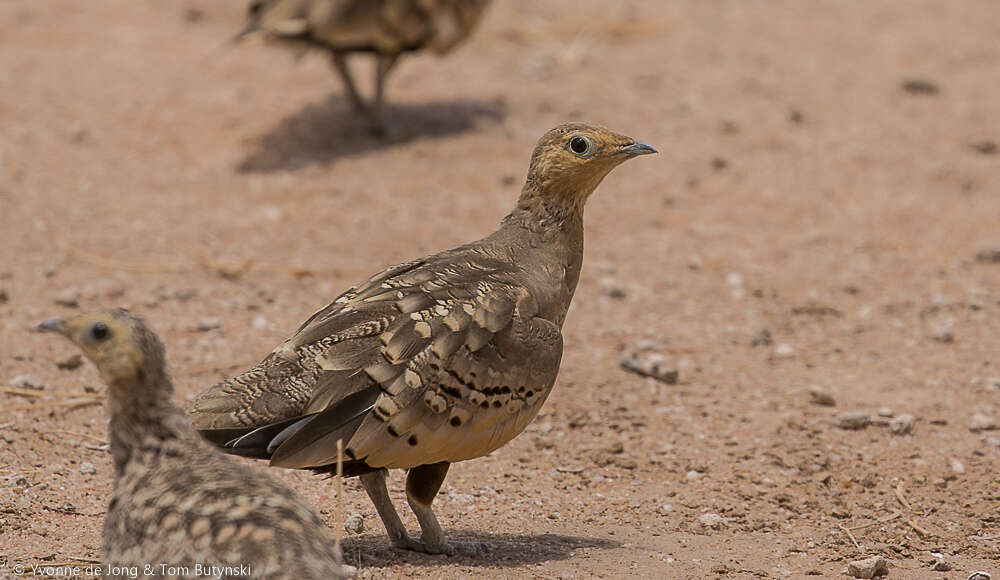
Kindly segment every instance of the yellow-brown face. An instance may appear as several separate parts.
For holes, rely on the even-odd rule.
[[[107,382],[130,381],[140,378],[146,365],[151,362],[149,354],[162,349],[154,334],[150,340],[141,321],[124,310],[112,310],[81,315],[67,319],[54,318],[46,321],[37,327],[42,331],[60,333],[78,346],[82,351],[97,367]]]
[[[541,187],[543,191],[564,196],[579,202],[585,201],[608,173],[622,162],[640,155],[657,153],[656,149],[645,143],[596,125],[574,123],[557,126],[541,137],[533,153],[528,181]]]

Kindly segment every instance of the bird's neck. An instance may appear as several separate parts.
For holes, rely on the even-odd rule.
[[[154,371],[154,375],[129,379],[109,381],[108,397],[110,418],[109,425],[109,443],[114,463],[116,479],[120,477],[130,462],[147,460],[151,457],[156,457],[163,442],[179,438],[182,434],[183,411],[171,403],[172,385],[166,373]]]
[[[545,234],[552,238],[579,237],[582,243],[583,219],[583,205],[587,196],[571,196],[542,191],[534,184],[529,181],[522,191],[514,210],[505,218],[503,224],[520,226],[531,232]]]
[[[524,262],[522,266],[529,268],[537,267],[556,276],[549,287],[556,294],[550,297],[552,305],[560,305],[562,311],[549,313],[549,318],[560,325],[576,288],[582,266],[584,242],[583,223],[583,202],[574,202],[568,197],[548,195],[526,186],[515,208],[502,222],[502,229],[522,231],[523,235],[511,235],[522,246]],[[551,265],[558,265],[562,268],[550,269]]]

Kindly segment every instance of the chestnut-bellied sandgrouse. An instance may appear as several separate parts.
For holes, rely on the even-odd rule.
[[[341,565],[341,557],[323,522],[294,491],[266,474],[224,456],[201,437],[171,398],[173,387],[165,366],[165,353],[159,338],[138,318],[120,309],[42,322],[39,330],[56,332],[70,339],[94,362],[108,386],[109,439],[114,468],[114,487],[104,524],[103,547],[106,565],[149,571],[157,577],[337,578],[349,578],[353,570]]]
[[[536,414],[554,385],[562,354],[561,329],[580,275],[583,255],[583,208],[589,196],[612,169],[632,157],[657,152],[652,146],[592,124],[565,124],[548,131],[535,146],[525,185],[516,206],[494,233],[473,243],[390,267],[347,291],[315,314],[253,369],[208,388],[187,405],[188,415],[204,435],[231,453],[269,459],[274,466],[332,471],[337,457],[337,441],[342,439],[346,454],[344,475],[359,475],[384,524],[393,546],[434,553],[453,552],[430,506],[452,463],[490,454],[519,434]],[[384,485],[387,468],[407,468],[406,498],[420,523],[421,539],[409,538]]]
[[[438,55],[445,54],[468,37],[480,20],[490,0],[254,0],[249,7],[248,24],[238,38],[262,37],[271,40],[277,40],[299,49],[318,48],[330,51],[334,67],[340,76],[353,107],[367,117],[373,130],[378,133],[383,132],[383,96],[386,77],[403,53],[427,49]],[[369,52],[376,56],[374,93],[371,104],[366,104],[353,81],[347,61],[347,54]]]

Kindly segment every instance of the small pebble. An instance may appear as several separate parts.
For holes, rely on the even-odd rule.
[[[810,403],[823,406],[835,406],[836,402],[833,395],[819,386],[814,385],[809,388]]]
[[[878,416],[886,418],[890,418],[893,417],[894,413],[892,409],[888,407],[880,407],[877,411]]]
[[[769,346],[773,344],[773,339],[771,330],[766,327],[755,330],[751,339],[751,346]]]
[[[949,463],[951,471],[955,473],[960,475],[965,473],[965,468],[964,464],[960,460],[956,458],[952,458]]]
[[[931,334],[931,338],[936,341],[942,343],[948,344],[954,342],[954,334],[949,330],[941,329],[935,331]]]
[[[969,430],[975,432],[984,431],[988,431],[997,429],[997,422],[995,418],[981,413],[975,413],[970,420]]]
[[[603,294],[608,297],[617,300],[621,300],[625,299],[627,294],[625,289],[619,281],[610,277],[601,281],[601,289]]]
[[[79,298],[80,296],[78,291],[73,289],[68,289],[62,292],[61,292],[54,297],[54,301],[57,305],[74,308],[79,305]]]
[[[626,370],[640,375],[654,378],[667,384],[677,384],[679,377],[679,371],[671,366],[667,364],[665,357],[661,354],[649,351],[622,355],[619,361],[620,366]]]
[[[969,575],[968,580],[991,580],[991,576],[988,572],[980,571],[975,571]]]
[[[0,289],[0,304],[8,303],[9,299],[9,295],[5,289]]]
[[[689,482],[694,482],[701,478],[701,474],[695,470],[689,470],[685,476],[685,480]]]
[[[360,514],[353,514],[345,520],[344,527],[347,532],[351,534],[361,534],[364,530],[364,517]]]
[[[908,414],[903,414],[892,419],[889,423],[889,430],[892,435],[905,435],[911,432],[915,424],[915,416]]]
[[[993,155],[1000,151],[1000,146],[998,146],[996,142],[986,140],[988,141],[981,141],[970,144],[970,148],[979,153],[985,155]]]
[[[858,430],[866,428],[871,422],[871,416],[867,413],[858,411],[841,413],[834,417],[833,424],[840,429],[851,430]]]
[[[86,475],[91,475],[96,474],[96,467],[92,463],[88,462],[82,462],[79,467],[80,473]]]
[[[794,347],[790,344],[786,343],[780,343],[775,347],[774,352],[774,356],[778,358],[790,358],[795,355],[795,351]]]
[[[870,579],[885,575],[887,575],[889,570],[887,561],[881,555],[854,561],[848,564],[847,574],[855,578]]]
[[[205,332],[220,328],[222,325],[221,320],[217,318],[204,318],[199,321],[195,329],[196,331],[201,332]]]
[[[932,567],[933,571],[943,572],[952,571],[952,565],[947,561],[943,558],[938,558]]]
[[[26,375],[18,375],[9,380],[10,386],[17,388],[35,390],[42,390],[46,387],[41,380],[34,376],[25,374]]]
[[[263,316],[257,315],[252,320],[252,327],[257,330],[264,330],[268,328],[269,324],[268,320]]]
[[[706,513],[699,516],[699,521],[702,527],[715,530],[720,529],[724,526],[724,520],[719,514],[711,513]]]
[[[78,353],[76,353],[61,361],[57,361],[56,364],[57,368],[63,370],[74,370],[83,364],[83,357]]]
[[[989,263],[1000,263],[1000,246],[995,247],[990,247],[981,249],[974,255],[977,261]]]
[[[932,485],[938,488],[943,489],[947,487],[947,482],[945,479],[941,478],[936,478],[932,481]]]
[[[934,95],[940,93],[940,87],[934,82],[930,80],[921,78],[910,78],[902,81],[900,86],[907,93],[918,95]]]
[[[662,514],[666,514],[672,512],[674,508],[672,504],[667,503],[660,506],[659,505],[659,510]]]
[[[28,481],[25,476],[17,473],[4,477],[4,486],[9,488],[24,487],[28,487]]]

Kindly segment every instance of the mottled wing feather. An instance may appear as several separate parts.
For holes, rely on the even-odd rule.
[[[336,460],[336,439],[343,439],[350,459],[361,460],[374,467],[406,467],[439,461],[456,461],[489,453],[517,434],[536,412],[554,382],[562,347],[560,331],[554,323],[534,317],[538,310],[536,298],[516,281],[524,275],[512,261],[467,246],[388,269],[345,293],[309,319],[291,338],[248,374],[214,386],[188,406],[199,428],[258,427],[315,413],[282,443],[268,445],[274,463],[287,467],[318,467]],[[361,416],[345,401],[363,394],[371,411]],[[292,395],[280,409],[271,401]],[[211,422],[199,417],[207,412],[213,416]]]

